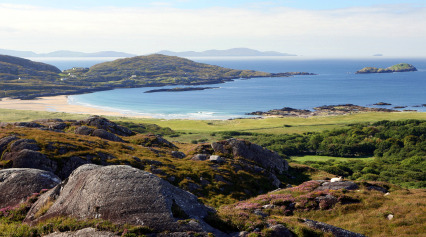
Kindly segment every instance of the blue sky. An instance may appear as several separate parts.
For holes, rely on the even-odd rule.
[[[0,0],[0,48],[41,52],[49,52],[57,50],[70,50],[88,52],[110,50],[141,54],[153,53],[162,50],[185,51],[189,50],[200,51],[212,49],[226,49],[238,47],[246,47],[264,51],[271,50],[312,57],[367,57],[377,53],[392,57],[426,57],[426,0],[274,0],[213,0],[102,0]]]

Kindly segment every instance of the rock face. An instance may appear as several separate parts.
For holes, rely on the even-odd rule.
[[[355,190],[359,188],[359,187],[356,183],[349,181],[343,181],[339,182],[327,182],[321,183],[323,184],[316,189],[317,190],[319,191],[324,190],[337,190],[342,189],[351,190]]]
[[[9,206],[14,206],[26,200],[26,198],[30,196],[34,193],[38,193],[43,189],[51,189],[62,181],[58,177],[50,172],[40,170],[36,169],[18,168],[8,169],[0,170],[0,209]]]
[[[130,136],[135,134],[129,129],[125,127],[117,125],[117,124],[99,116],[92,116],[88,118],[88,119],[77,122],[78,125],[84,125],[96,127],[98,129],[102,129],[108,132],[121,136]]]
[[[305,219],[304,222],[305,220],[304,224],[312,228],[322,230],[320,231],[327,232],[331,232],[334,236],[341,237],[365,237],[364,235],[357,233],[356,233],[340,228],[321,222],[313,221],[314,220]]]
[[[201,232],[214,232],[220,235],[221,233],[205,223],[203,219],[211,210],[198,202],[197,197],[174,186],[152,174],[129,166],[100,166],[89,164],[81,166],[72,173],[66,183],[42,195],[33,206],[26,217],[25,222],[36,222],[51,217],[65,215],[80,219],[95,218],[102,218],[120,224],[124,223],[147,226],[157,232],[169,231],[174,232],[190,231]],[[36,219],[35,215],[46,203],[50,199],[55,201],[44,215]],[[178,219],[195,219],[185,224],[179,223]]]
[[[121,142],[125,142],[122,139],[114,134],[103,129],[96,129],[92,132],[92,136],[95,136],[104,139],[112,141]]]
[[[12,162],[12,168],[31,168],[44,170],[52,172],[56,172],[57,166],[56,162],[49,159],[43,154],[37,151],[30,150],[26,149],[24,149],[17,152],[6,152],[3,157],[4,160],[11,160]]]
[[[118,235],[116,235],[113,233],[106,231],[98,231],[94,228],[86,228],[76,231],[70,231],[66,232],[54,233],[47,235],[44,236],[46,237],[118,237]]]
[[[212,143],[212,147],[215,153],[224,155],[231,154],[235,157],[242,157],[248,160],[254,161],[259,164],[264,168],[270,171],[276,172],[280,174],[283,172],[288,170],[288,163],[280,156],[275,152],[271,151],[260,146],[243,140],[235,139],[228,139],[228,140]]]
[[[270,227],[269,226],[270,233],[270,237],[292,237],[294,236],[289,229],[287,229],[284,225],[278,224],[279,225],[274,225]]]

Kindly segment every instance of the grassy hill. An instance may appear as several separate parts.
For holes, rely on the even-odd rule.
[[[315,118],[272,118],[257,120],[247,119],[216,121],[164,120],[109,117],[120,125],[131,129],[135,134],[128,136],[118,136],[125,142],[116,142],[94,136],[75,134],[82,124],[95,130],[96,126],[79,122],[86,115],[26,111],[0,110],[0,122],[29,121],[36,119],[60,117],[65,121],[41,120],[38,124],[49,124],[49,129],[38,127],[31,123],[1,124],[0,138],[16,135],[21,139],[34,140],[41,153],[57,164],[57,171],[63,170],[77,158],[100,164],[126,164],[151,172],[177,186],[194,193],[205,203],[218,208],[218,213],[210,217],[209,223],[225,231],[247,231],[254,236],[269,236],[269,227],[281,223],[298,236],[331,236],[327,233],[308,227],[302,219],[312,219],[370,236],[418,236],[424,232],[424,189],[405,189],[389,183],[369,180],[368,172],[387,172],[392,170],[385,166],[369,167],[365,164],[357,162],[355,157],[347,164],[334,164],[330,156],[324,157],[330,163],[310,165],[296,163],[290,159],[290,171],[284,175],[278,175],[284,189],[274,191],[267,176],[254,170],[241,170],[240,165],[248,162],[236,157],[227,157],[227,161],[220,165],[207,161],[191,160],[193,155],[209,148],[210,144],[199,140],[184,142],[194,136],[203,137],[205,133],[210,141],[217,141],[231,137],[238,137],[262,143],[267,147],[278,145],[292,145],[298,138],[321,134],[324,141],[333,141],[336,146],[350,140],[357,141],[365,133],[374,136],[360,141],[374,140],[375,136],[387,142],[387,135],[395,138],[388,141],[399,146],[380,147],[385,154],[379,159],[385,162],[388,158],[401,157],[423,156],[422,149],[424,121],[405,121],[409,118],[425,119],[424,113],[373,113]],[[31,227],[20,223],[29,206],[23,206],[16,210],[0,212],[0,231],[15,236],[29,236],[33,233],[50,233],[54,231],[75,230],[89,226],[122,234],[124,229],[135,230],[144,228],[118,225],[98,220],[78,221],[66,218],[52,219]],[[357,168],[364,177],[354,182],[360,187],[356,190],[342,190],[316,191],[322,181],[311,181],[334,177],[333,169],[323,167]],[[395,172],[401,172],[404,166],[414,168],[415,159],[403,163]],[[11,161],[1,159],[0,164],[2,168],[10,167]],[[175,158],[172,152],[184,152],[185,158]],[[153,134],[164,134],[172,144]],[[2,157],[11,149],[10,145],[3,148]],[[377,122],[385,117],[396,122]],[[365,162],[379,164],[374,157]],[[385,188],[389,195],[375,189]],[[60,126],[61,131],[51,130]],[[420,133],[416,139],[412,133]],[[284,140],[279,140],[282,136],[289,136]],[[294,187],[286,188],[289,183]],[[395,158],[392,162],[401,162]],[[359,178],[352,175],[347,178]],[[389,214],[394,217],[389,221]],[[366,123],[353,124],[362,121]]]
[[[237,70],[195,62],[187,59],[177,57],[154,54],[155,55],[142,56],[120,59],[95,65],[90,68],[73,68],[62,72],[55,67],[47,64],[35,62],[29,60],[16,57],[0,55],[0,85],[3,90],[0,94],[0,98],[5,97],[28,99],[43,96],[48,96],[68,94],[78,94],[97,91],[108,90],[116,88],[126,88],[152,86],[179,85],[192,85],[222,83],[234,79],[242,78],[265,77],[284,77],[310,73],[299,72],[277,73],[271,73],[248,70]]]

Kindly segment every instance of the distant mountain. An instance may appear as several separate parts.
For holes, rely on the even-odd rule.
[[[157,53],[170,56],[189,57],[216,57],[239,56],[245,56],[249,57],[254,56],[298,56],[294,54],[282,53],[274,51],[260,51],[252,49],[246,48],[231,48],[233,49],[223,50],[209,50],[201,52],[190,51],[180,52],[176,52],[164,50]]]
[[[92,53],[88,53],[71,51],[62,50],[60,51],[56,51],[48,53],[44,53],[40,54],[30,51],[20,51],[14,50],[0,49],[0,54],[9,55],[19,57],[132,57],[137,55],[122,52],[110,51],[104,51]]]
[[[6,82],[11,83],[16,85],[22,78],[25,84],[30,80],[46,80],[50,81],[55,80],[59,77],[58,75],[61,71],[56,67],[48,64],[37,62],[32,61],[27,59],[17,57],[5,55],[0,55],[0,89],[1,88],[6,86],[1,83]]]

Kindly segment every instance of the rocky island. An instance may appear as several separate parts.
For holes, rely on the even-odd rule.
[[[8,97],[22,99],[32,99],[36,97],[77,94],[121,88],[152,87],[171,85],[201,85],[222,83],[236,79],[246,79],[260,77],[288,77],[296,75],[314,75],[311,73],[299,72],[270,73],[251,70],[238,70],[200,63],[174,56],[169,56],[158,54],[125,58],[97,64],[89,68],[79,68],[75,67],[61,72],[57,67],[16,57],[0,55],[0,94],[0,98]]]
[[[356,74],[375,73],[383,73],[402,72],[417,71],[417,70],[413,65],[405,63],[400,63],[387,68],[380,68],[370,67],[366,67],[362,69],[357,71]]]

